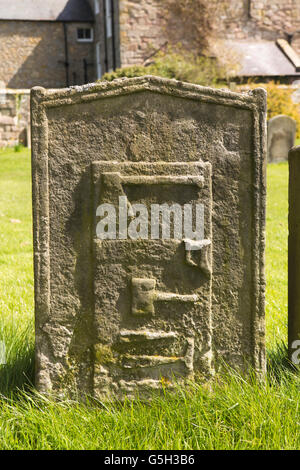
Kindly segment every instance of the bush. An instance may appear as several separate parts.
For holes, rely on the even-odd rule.
[[[25,147],[24,148],[23,144],[18,144],[14,146],[14,151],[17,152],[21,152]]]
[[[263,84],[251,85],[250,84],[251,88],[262,87],[266,89],[267,93],[267,115],[268,119],[269,119],[280,114],[284,114],[289,116],[295,120],[297,124],[297,138],[300,138],[300,109],[299,105],[293,102],[291,97],[293,90],[287,88],[283,88],[279,86],[279,85],[272,81],[267,84]]]
[[[111,81],[115,79],[127,77],[125,78],[132,78],[151,74],[150,69],[150,67],[140,66],[130,66],[128,67],[118,68],[114,71],[110,72],[104,74],[99,81]]]
[[[219,64],[215,58],[201,56],[196,58],[192,53],[172,52],[168,51],[165,53],[160,52],[156,55],[150,65],[144,66],[135,66],[120,68],[113,72],[104,74],[101,79],[110,81],[119,78],[125,77],[129,78],[146,75],[153,75],[197,84],[207,86],[211,86],[215,85],[226,77],[226,72],[224,67]]]

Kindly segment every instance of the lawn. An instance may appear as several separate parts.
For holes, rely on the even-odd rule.
[[[16,152],[7,150],[0,153],[0,339],[6,342],[7,364],[0,366],[0,449],[203,449],[300,449],[300,376],[287,367],[285,359],[285,348],[287,329],[287,200],[288,167],[286,163],[268,166],[267,252],[266,257],[267,291],[266,308],[268,360],[268,374],[265,383],[253,376],[246,379],[231,371],[218,378],[208,387],[195,384],[185,388],[178,388],[178,393],[153,399],[151,405],[142,403],[109,404],[96,406],[66,400],[56,401],[38,394],[32,387],[34,330],[33,321],[33,286],[30,164],[30,153],[26,150]]]

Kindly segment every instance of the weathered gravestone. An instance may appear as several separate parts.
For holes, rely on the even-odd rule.
[[[132,396],[138,391],[143,397],[165,385],[172,387],[173,381],[200,375],[209,377],[223,360],[244,371],[250,365],[262,373],[265,367],[264,322],[265,112],[265,92],[259,89],[244,95],[151,77],[141,77],[55,91],[36,88],[32,91],[33,190],[36,318],[36,384],[40,391],[74,389],[92,394],[99,398]],[[204,211],[204,226],[181,235],[183,212],[185,225],[190,213],[195,226]],[[162,215],[161,228],[152,225],[152,209],[171,209]],[[175,224],[169,235],[165,221]]]
[[[296,134],[296,121],[292,118],[288,116],[284,115],[279,115],[272,118],[268,121],[268,161],[273,163],[281,161],[288,160],[288,152],[294,145]]]

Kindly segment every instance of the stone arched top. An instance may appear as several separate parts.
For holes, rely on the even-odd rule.
[[[251,109],[258,108],[265,112],[266,106],[266,93],[263,88],[259,88],[243,93],[237,93],[224,89],[211,88],[185,82],[148,75],[142,77],[117,79],[110,82],[101,82],[61,89],[45,89],[41,87],[34,87],[32,90],[32,98],[41,104],[50,107],[87,102],[109,97],[113,97],[147,91],[189,99],[221,104],[229,106]]]

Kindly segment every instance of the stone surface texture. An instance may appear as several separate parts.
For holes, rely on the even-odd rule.
[[[281,161],[288,160],[288,153],[290,149],[294,146],[296,134],[296,121],[292,118],[288,116],[284,115],[279,115],[272,118],[268,121],[268,161],[273,163]]]
[[[36,333],[36,384],[40,392],[78,390],[101,399],[132,397],[137,391],[144,398],[165,385],[172,388],[174,379],[212,376],[224,360],[237,369],[247,370],[250,365],[261,374],[265,369],[264,309],[265,289],[264,266],[265,228],[265,136],[266,96],[262,89],[240,94],[148,76],[55,91],[36,88],[32,90],[32,163],[34,231]],[[127,196],[129,203],[158,204],[204,203],[204,239],[200,250],[192,252],[184,240],[141,240],[121,239],[100,241],[96,235],[96,208],[101,203],[117,204],[119,195]]]

